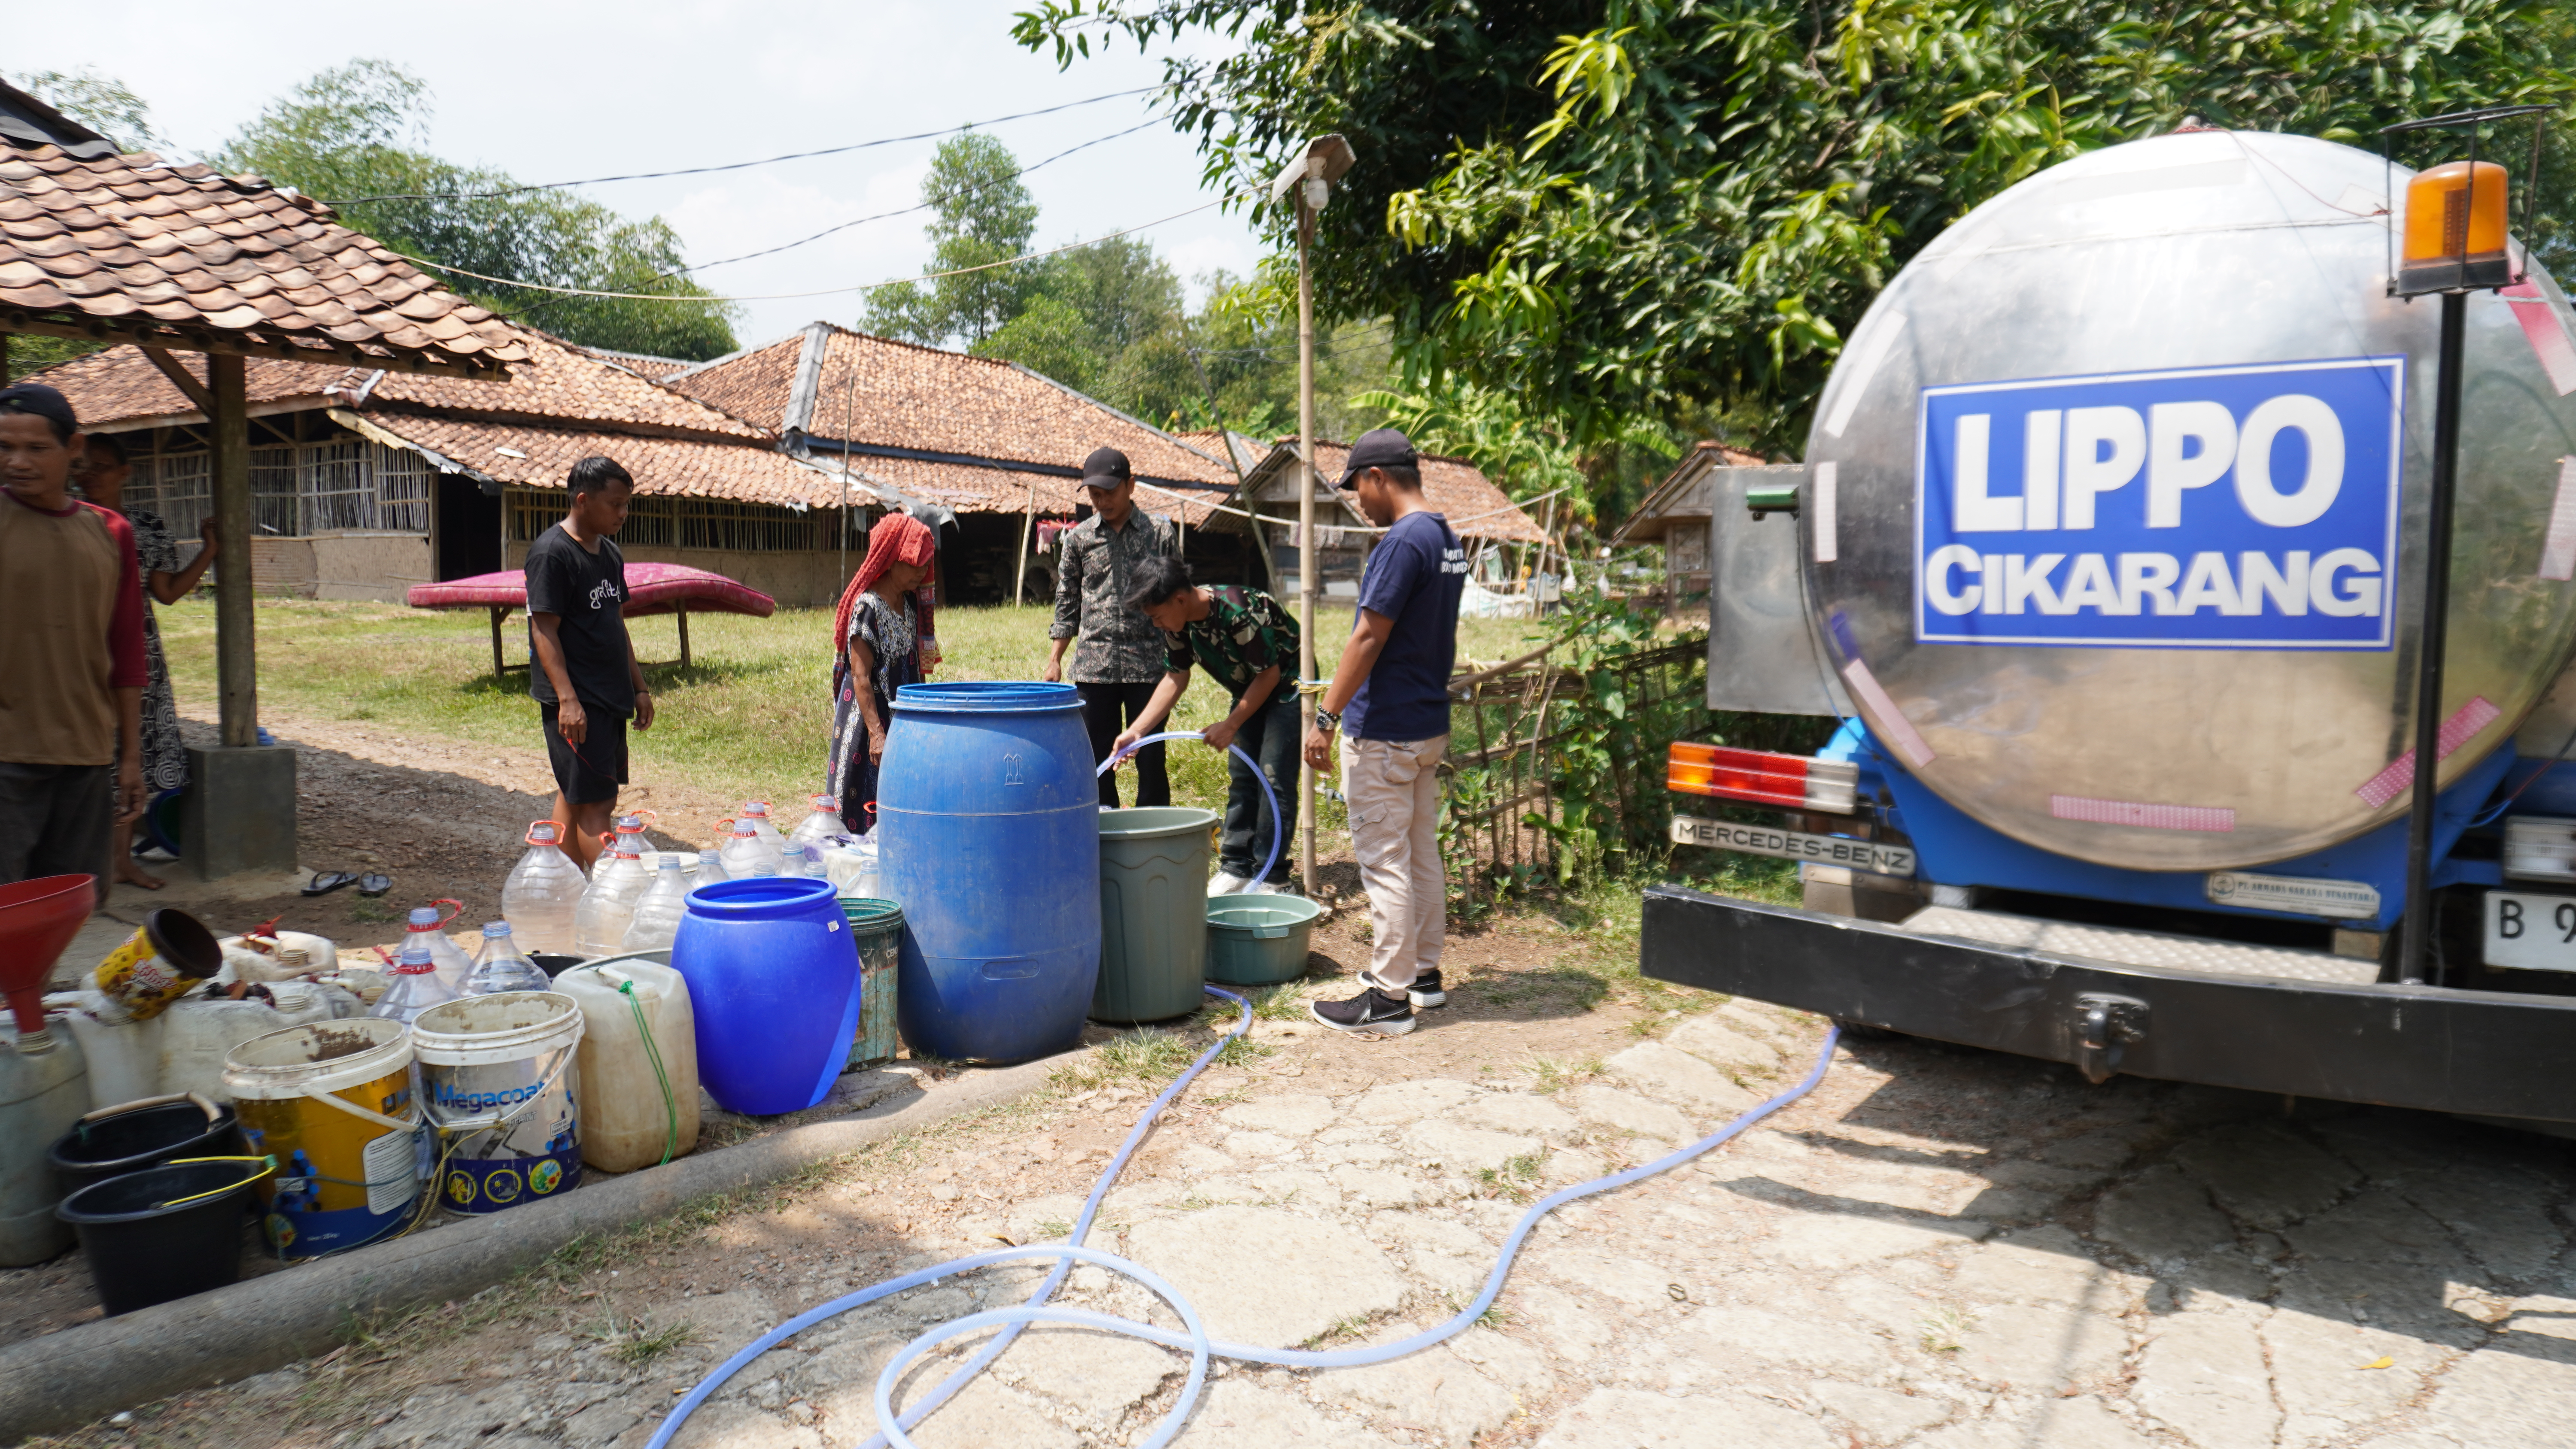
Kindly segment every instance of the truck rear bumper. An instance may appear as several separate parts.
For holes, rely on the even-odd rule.
[[[1901,1033],[2073,1064],[2097,1081],[2116,1073],[2300,1096],[2494,1117],[2576,1122],[2576,998],[2209,974],[2134,966],[1910,931],[1897,926],[1721,897],[1669,885],[1650,888],[1644,899],[1641,968],[1649,978],[1762,1000]]]

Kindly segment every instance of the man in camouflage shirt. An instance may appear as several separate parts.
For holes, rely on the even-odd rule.
[[[1049,684],[1061,681],[1067,644],[1073,644],[1073,680],[1082,698],[1095,765],[1106,760],[1121,723],[1139,718],[1164,670],[1161,632],[1127,602],[1142,564],[1181,553],[1176,527],[1134,506],[1135,485],[1128,458],[1116,449],[1100,447],[1084,461],[1082,485],[1094,515],[1061,535],[1055,612],[1050,631],[1054,649],[1041,677]],[[1164,745],[1156,742],[1136,753],[1136,804],[1141,807],[1170,805]],[[1099,776],[1099,804],[1118,807],[1116,771]]]
[[[1290,893],[1287,843],[1296,832],[1299,716],[1293,676],[1301,639],[1295,619],[1267,593],[1234,586],[1195,586],[1179,560],[1159,557],[1139,565],[1127,603],[1149,617],[1166,639],[1165,673],[1144,710],[1115,744],[1122,746],[1159,728],[1188,684],[1193,662],[1205,668],[1234,698],[1229,714],[1201,732],[1210,747],[1222,751],[1235,744],[1261,763],[1260,776],[1229,752],[1230,782],[1218,871],[1208,893]],[[1257,879],[1267,858],[1268,876]]]

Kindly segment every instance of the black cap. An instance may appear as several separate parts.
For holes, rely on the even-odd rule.
[[[0,390],[0,409],[44,418],[53,424],[58,435],[66,438],[79,427],[74,409],[61,393],[52,387],[38,383],[22,383]]]
[[[1133,476],[1129,460],[1123,452],[1113,448],[1101,447],[1093,451],[1084,461],[1082,483],[1083,487],[1109,490],[1131,481]]]
[[[1399,467],[1418,467],[1419,454],[1405,434],[1395,428],[1377,428],[1364,433],[1353,445],[1347,458],[1345,472],[1336,487],[1347,490],[1354,489],[1361,474],[1371,468]]]

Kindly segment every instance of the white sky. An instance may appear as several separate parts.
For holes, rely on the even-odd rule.
[[[393,59],[427,80],[436,102],[430,149],[453,161],[499,166],[527,183],[720,163],[964,124],[1153,83],[1161,67],[1126,48],[1058,72],[1051,54],[1026,51],[1011,42],[1012,0],[872,0],[834,5],[777,0],[457,1],[436,6],[207,6],[200,0],[90,0],[82,5],[22,8],[11,16],[10,71],[99,69],[145,96],[162,133],[187,148],[211,150],[279,95],[317,71],[362,57]],[[913,204],[935,140],[717,175],[596,185],[583,194],[632,215],[662,214],[679,230],[693,264],[786,242],[847,219]],[[1135,225],[1207,202],[1191,143],[1161,125],[1062,159],[1026,179],[1041,208],[1038,245],[1051,245]],[[698,279],[721,294],[797,292],[916,274],[929,256],[919,214],[870,223],[790,252],[704,271]],[[1215,267],[1246,274],[1262,251],[1240,211],[1209,210],[1141,232],[1186,280]],[[990,128],[1026,163],[1148,119],[1144,95]],[[855,323],[860,303],[847,295],[749,303],[736,335],[751,346],[819,318]]]

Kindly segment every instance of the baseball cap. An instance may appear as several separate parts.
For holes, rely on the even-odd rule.
[[[1102,446],[1089,454],[1082,466],[1082,487],[1106,490],[1113,489],[1133,479],[1130,461],[1122,451]]]
[[[1355,488],[1360,475],[1369,468],[1418,467],[1418,452],[1404,433],[1394,428],[1377,428],[1364,433],[1353,445],[1347,458],[1345,472],[1336,487],[1346,490]]]
[[[23,383],[0,389],[0,409],[47,419],[61,435],[77,432],[79,427],[74,409],[60,392],[50,386],[38,383]]]

